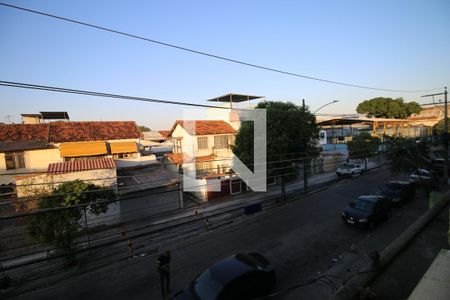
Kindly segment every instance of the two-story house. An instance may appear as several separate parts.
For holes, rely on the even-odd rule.
[[[175,165],[178,170],[180,171],[189,164],[193,164],[193,158],[195,159],[197,174],[198,177],[225,175],[228,172],[231,165],[232,152],[230,147],[234,142],[234,136],[236,131],[231,125],[224,121],[218,120],[205,120],[185,121],[177,120],[173,126],[170,135],[174,146],[172,154],[167,154],[166,158]]]

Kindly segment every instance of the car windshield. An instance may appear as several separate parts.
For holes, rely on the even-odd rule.
[[[213,278],[209,269],[208,269],[199,276],[197,280],[194,281],[193,286],[194,289],[196,294],[201,298],[199,299],[215,299],[220,292],[222,288],[222,284]]]
[[[343,168],[350,169],[350,168],[354,168],[355,165],[353,164],[345,163],[343,166]]]
[[[351,207],[352,207],[359,210],[370,212],[372,211],[374,204],[373,202],[365,200],[365,199],[358,198],[357,200],[352,203]]]

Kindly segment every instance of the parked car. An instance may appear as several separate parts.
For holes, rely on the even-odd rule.
[[[373,228],[375,224],[387,218],[390,212],[391,208],[391,202],[387,198],[383,196],[373,195],[365,195],[363,196],[359,196],[355,201],[351,201],[346,208],[342,213],[342,218],[343,222],[349,224],[357,226]]]
[[[337,168],[336,173],[339,176],[350,176],[356,174],[361,174],[364,170],[365,169],[361,166],[357,164],[351,163],[344,163],[341,167]]]
[[[216,263],[200,274],[193,280],[189,287],[175,294],[173,299],[178,299],[219,300],[250,299],[267,296],[273,290],[276,280],[274,268],[266,258],[258,253],[250,253],[248,254],[237,254]]]
[[[409,181],[413,183],[420,183],[418,184],[425,183],[431,183],[432,179],[432,174],[430,171],[423,169],[418,169],[412,173],[409,178]]]
[[[415,193],[415,188],[412,182],[405,181],[391,181],[385,185],[381,190],[381,195],[385,197],[390,200],[393,205],[397,205],[401,202],[405,202],[414,199]]]

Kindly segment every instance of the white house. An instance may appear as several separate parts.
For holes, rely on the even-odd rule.
[[[177,120],[173,126],[171,132],[171,136],[174,147],[172,154],[167,154],[166,157],[169,161],[176,165],[177,169],[181,171],[186,166],[193,163],[193,158],[195,158],[197,174],[200,178],[211,175],[224,175],[230,170],[232,154],[231,146],[234,142],[234,136],[236,131],[231,125],[224,121],[216,120],[205,120],[185,121]]]

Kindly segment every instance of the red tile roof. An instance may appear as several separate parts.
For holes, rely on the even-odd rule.
[[[222,120],[177,120],[174,124],[171,130],[171,135],[176,127],[178,125],[182,126],[190,135],[199,135],[222,134],[233,134],[237,131],[228,123]],[[193,131],[195,127],[195,132]]]
[[[184,160],[184,153],[170,153],[165,155],[169,160],[176,164],[180,164],[192,162],[192,158],[189,156],[187,156],[187,160]],[[197,157],[195,158],[196,162],[214,161],[217,158],[213,155],[209,155],[205,156]]]
[[[97,158],[99,159],[82,160],[66,162],[54,163],[49,164],[47,171],[50,174],[60,174],[65,173],[85,171],[89,170],[108,169],[115,169],[116,167],[114,160],[111,158]]]
[[[55,143],[68,142],[83,141],[106,140],[124,139],[139,138],[143,138],[143,136],[137,125],[134,121],[91,121],[87,122],[53,122],[49,123],[50,127],[49,134],[49,141]]]
[[[46,141],[48,140],[49,124],[0,124],[0,141],[22,141],[37,140]]]
[[[164,138],[168,138],[170,136],[171,130],[160,130],[157,132],[161,134],[161,136],[163,136]]]
[[[57,143],[68,142],[89,141],[125,139],[144,138],[135,121],[89,121],[87,122],[52,122],[44,124],[0,124],[0,141],[13,141],[36,140]]]

